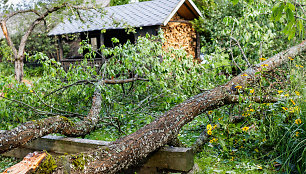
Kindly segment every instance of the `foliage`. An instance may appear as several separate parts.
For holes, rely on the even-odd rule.
[[[222,53],[227,55],[231,61],[235,60],[243,71],[247,67],[246,63],[243,59],[243,55],[236,42],[229,37],[232,37],[238,40],[245,54],[251,63],[251,64],[258,63],[259,58],[264,57],[278,53],[284,48],[299,42],[305,38],[304,34],[294,38],[289,41],[282,37],[284,33],[280,31],[284,28],[282,24],[271,21],[270,15],[272,12],[271,6],[274,6],[273,1],[258,1],[255,3],[249,3],[242,1],[234,6],[231,1],[217,2],[213,10],[212,9],[204,19],[198,19],[193,22],[196,29],[202,34],[201,43],[201,51],[204,55],[202,59],[206,60],[211,57],[211,54]],[[237,68],[234,69],[239,71]]]
[[[131,2],[131,0],[111,0],[110,2],[110,6],[114,6],[127,4]],[[149,1],[151,0],[139,0],[139,2]]]
[[[0,172],[4,172],[3,171],[11,166],[12,166],[19,162],[21,160],[19,160],[15,158],[9,157],[5,157],[1,155],[0,156]]]
[[[135,44],[129,42],[110,48],[101,47],[101,51],[108,61],[101,67],[90,66],[90,61],[96,57],[96,53],[87,41],[82,42],[83,50],[88,50],[84,61],[77,65],[71,65],[67,72],[60,67],[59,63],[40,52],[34,52],[28,55],[28,60],[39,61],[43,66],[38,69],[26,69],[26,78],[29,83],[16,83],[13,77],[12,65],[0,63],[0,93],[8,99],[0,98],[0,107],[1,129],[10,129],[24,122],[49,116],[53,114],[58,114],[68,117],[74,122],[80,119],[74,116],[86,115],[91,105],[91,97],[98,78],[124,80],[138,77],[147,81],[138,80],[131,83],[110,85],[106,83],[101,87],[103,100],[100,129],[86,136],[88,138],[112,141],[123,135],[132,133],[144,125],[149,123],[171,107],[204,90],[213,88],[226,82],[241,71],[234,65],[234,59],[242,70],[246,69],[247,65],[236,42],[229,37],[234,37],[239,41],[246,56],[253,65],[304,39],[302,34],[290,39],[281,32],[284,28],[283,24],[271,21],[271,16],[265,13],[278,14],[280,10],[271,9],[274,1],[259,1],[255,3],[241,2],[233,5],[231,1],[210,1],[202,0],[195,3],[214,3],[211,8],[203,9],[206,18],[194,21],[194,26],[203,34],[202,43],[203,63],[197,63],[182,50],[162,51],[162,44],[156,41],[163,40],[162,35],[155,37],[140,37]],[[208,124],[211,136],[202,153],[197,155],[196,161],[203,173],[221,172],[254,173],[271,173],[275,172],[298,173],[305,171],[305,116],[305,81],[304,77],[305,55],[301,55],[287,64],[271,73],[263,72],[256,74],[261,77],[257,83],[244,89],[237,89],[241,98],[241,103],[217,109],[208,113],[210,120],[203,114],[184,127],[178,136],[186,145],[191,146]],[[279,98],[278,102],[272,104],[262,103],[256,103],[249,99],[253,96],[273,96]],[[243,122],[235,123],[231,121],[234,116],[243,117]],[[214,167],[207,167],[210,163],[215,163]],[[119,42],[114,37],[113,42]],[[53,93],[57,89],[61,89]]]
[[[288,173],[302,173],[306,170],[305,161],[305,120],[304,114],[305,102],[305,90],[304,92],[305,81],[304,77],[305,71],[303,68],[305,66],[304,57],[300,57],[292,61],[280,68],[270,73],[263,71],[259,74],[261,78],[257,84],[243,89],[238,89],[241,97],[241,103],[221,108],[207,113],[214,119],[211,123],[206,117],[198,118],[193,122],[185,126],[179,135],[180,139],[189,145],[193,143],[202,131],[206,129],[203,123],[208,124],[211,131],[208,145],[205,146],[203,152],[199,155],[198,160],[199,165],[208,173],[225,170],[231,170],[228,165],[234,166],[236,172],[240,173],[243,167],[248,167],[247,171],[252,171],[251,173],[262,170],[277,171]],[[274,96],[280,99],[275,103],[256,103],[251,100],[244,100],[253,96]],[[217,164],[214,168],[205,167],[207,163],[212,161]],[[240,117],[243,121],[236,123],[231,120],[236,117]],[[250,158],[253,162],[249,163]],[[194,135],[191,138],[190,134]],[[207,155],[210,157],[203,157]]]

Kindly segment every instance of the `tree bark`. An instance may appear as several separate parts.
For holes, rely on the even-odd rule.
[[[19,82],[21,82],[23,80],[24,70],[24,66],[23,55],[22,57],[16,58],[15,61],[15,79]]]
[[[73,173],[115,173],[136,163],[147,156],[148,154],[165,145],[175,137],[183,126],[194,119],[198,115],[206,111],[214,109],[234,102],[232,95],[238,93],[233,86],[240,86],[244,87],[249,83],[254,82],[258,77],[255,73],[262,71],[264,67],[268,72],[288,61],[288,57],[294,57],[302,52],[306,50],[306,41],[303,41],[302,43],[276,55],[265,61],[251,67],[225,84],[195,96],[176,106],[154,121],[132,134],[119,139],[111,144],[107,148],[103,148],[84,154],[87,160],[82,172],[79,168],[68,169]],[[4,141],[9,141],[11,136],[14,136],[15,143],[20,143],[19,135],[31,135],[29,136],[24,136],[23,141],[24,144],[26,141],[39,137],[35,135],[41,132],[45,132],[44,134],[63,131],[63,126],[69,127],[69,123],[65,122],[58,117],[54,117],[55,123],[51,121],[51,129],[44,121],[38,126],[30,122],[16,128],[11,131],[6,131],[6,133],[0,134],[0,151],[2,152],[11,148],[8,147],[3,148],[3,143],[8,143]],[[67,159],[70,164],[74,164],[75,156],[67,156]],[[55,173],[61,173],[65,172],[63,167],[59,167]],[[242,75],[247,73],[247,76]]]
[[[57,5],[59,6],[54,6],[50,8],[45,7],[46,9],[44,13],[40,14],[35,10],[33,9],[16,11],[6,15],[0,16],[0,26],[2,30],[8,45],[11,48],[14,55],[15,60],[15,79],[19,82],[21,82],[23,78],[24,73],[23,70],[23,64],[25,48],[28,39],[30,35],[38,24],[42,21],[44,21],[48,15],[54,12],[59,11],[63,9],[68,7],[72,9],[78,10],[97,9],[93,6],[91,7],[73,6],[66,2],[62,2],[64,3]],[[18,51],[14,44],[8,32],[6,22],[12,17],[18,14],[24,14],[26,13],[33,13],[37,15],[37,18],[33,20],[33,21],[28,28],[25,33],[22,37],[19,44]]]
[[[82,136],[88,134],[95,129],[99,120],[99,115],[101,108],[101,104],[102,100],[99,86],[103,85],[103,80],[100,80],[96,89],[93,96],[92,102],[92,106],[87,116],[84,120],[76,123],[71,122],[68,118],[60,116],[45,118],[45,119],[30,121],[9,131],[5,131],[0,133],[0,154],[11,149],[17,147],[26,143],[33,140],[52,133],[60,133],[64,135],[75,137]]]

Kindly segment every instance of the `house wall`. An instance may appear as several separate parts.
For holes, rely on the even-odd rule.
[[[166,41],[163,45],[163,49],[168,51],[171,46],[175,49],[184,48],[188,54],[188,55],[192,55],[194,58],[198,57],[197,48],[197,34],[189,20],[186,20],[177,14],[174,15],[174,16],[166,26],[161,27],[164,33],[164,38],[165,36]]]

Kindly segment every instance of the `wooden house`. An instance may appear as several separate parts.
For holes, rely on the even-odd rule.
[[[138,36],[145,36],[146,34],[157,35],[160,28],[163,32],[166,40],[162,48],[166,50],[170,47],[177,48],[184,48],[188,54],[198,58],[200,54],[200,47],[199,34],[194,29],[190,21],[202,16],[199,10],[191,0],[153,0],[151,1],[139,2],[131,4],[122,5],[109,7],[105,7],[105,13],[103,16],[99,15],[95,15],[97,11],[87,11],[86,14],[91,17],[87,19],[83,17],[82,21],[79,19],[66,20],[58,25],[50,31],[49,36],[59,36],[71,34],[78,34],[79,37],[73,41],[66,41],[70,42],[71,48],[69,52],[64,55],[62,45],[62,37],[59,37],[59,54],[58,58],[64,65],[83,58],[77,52],[79,45],[79,41],[88,39],[93,48],[98,48],[103,44],[107,47],[111,47],[112,45],[111,39],[114,37],[118,38],[121,43],[125,43],[128,39],[133,43],[137,40]],[[125,29],[128,27],[132,27],[136,28],[136,33],[127,33]],[[101,59],[102,57],[98,55],[96,59]],[[101,32],[101,30],[105,30],[107,32]]]

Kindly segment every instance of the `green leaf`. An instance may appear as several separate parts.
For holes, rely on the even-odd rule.
[[[295,6],[293,4],[289,3],[287,3],[286,7],[292,10],[293,11],[295,11]]]
[[[294,23],[295,22],[295,18],[293,13],[291,9],[287,8],[286,8],[285,12],[286,10],[286,17],[289,23]]]
[[[272,13],[271,20],[279,21],[282,16],[282,13],[285,6],[284,3],[279,3],[275,5],[272,9]]]
[[[236,5],[239,1],[240,0],[232,0],[233,5]]]
[[[297,22],[298,30],[299,28],[299,33],[300,35],[303,30],[303,21],[302,20],[298,20]]]
[[[288,38],[288,40],[290,40],[294,37],[296,32],[296,28],[294,27],[293,26],[292,30],[290,30]]]

